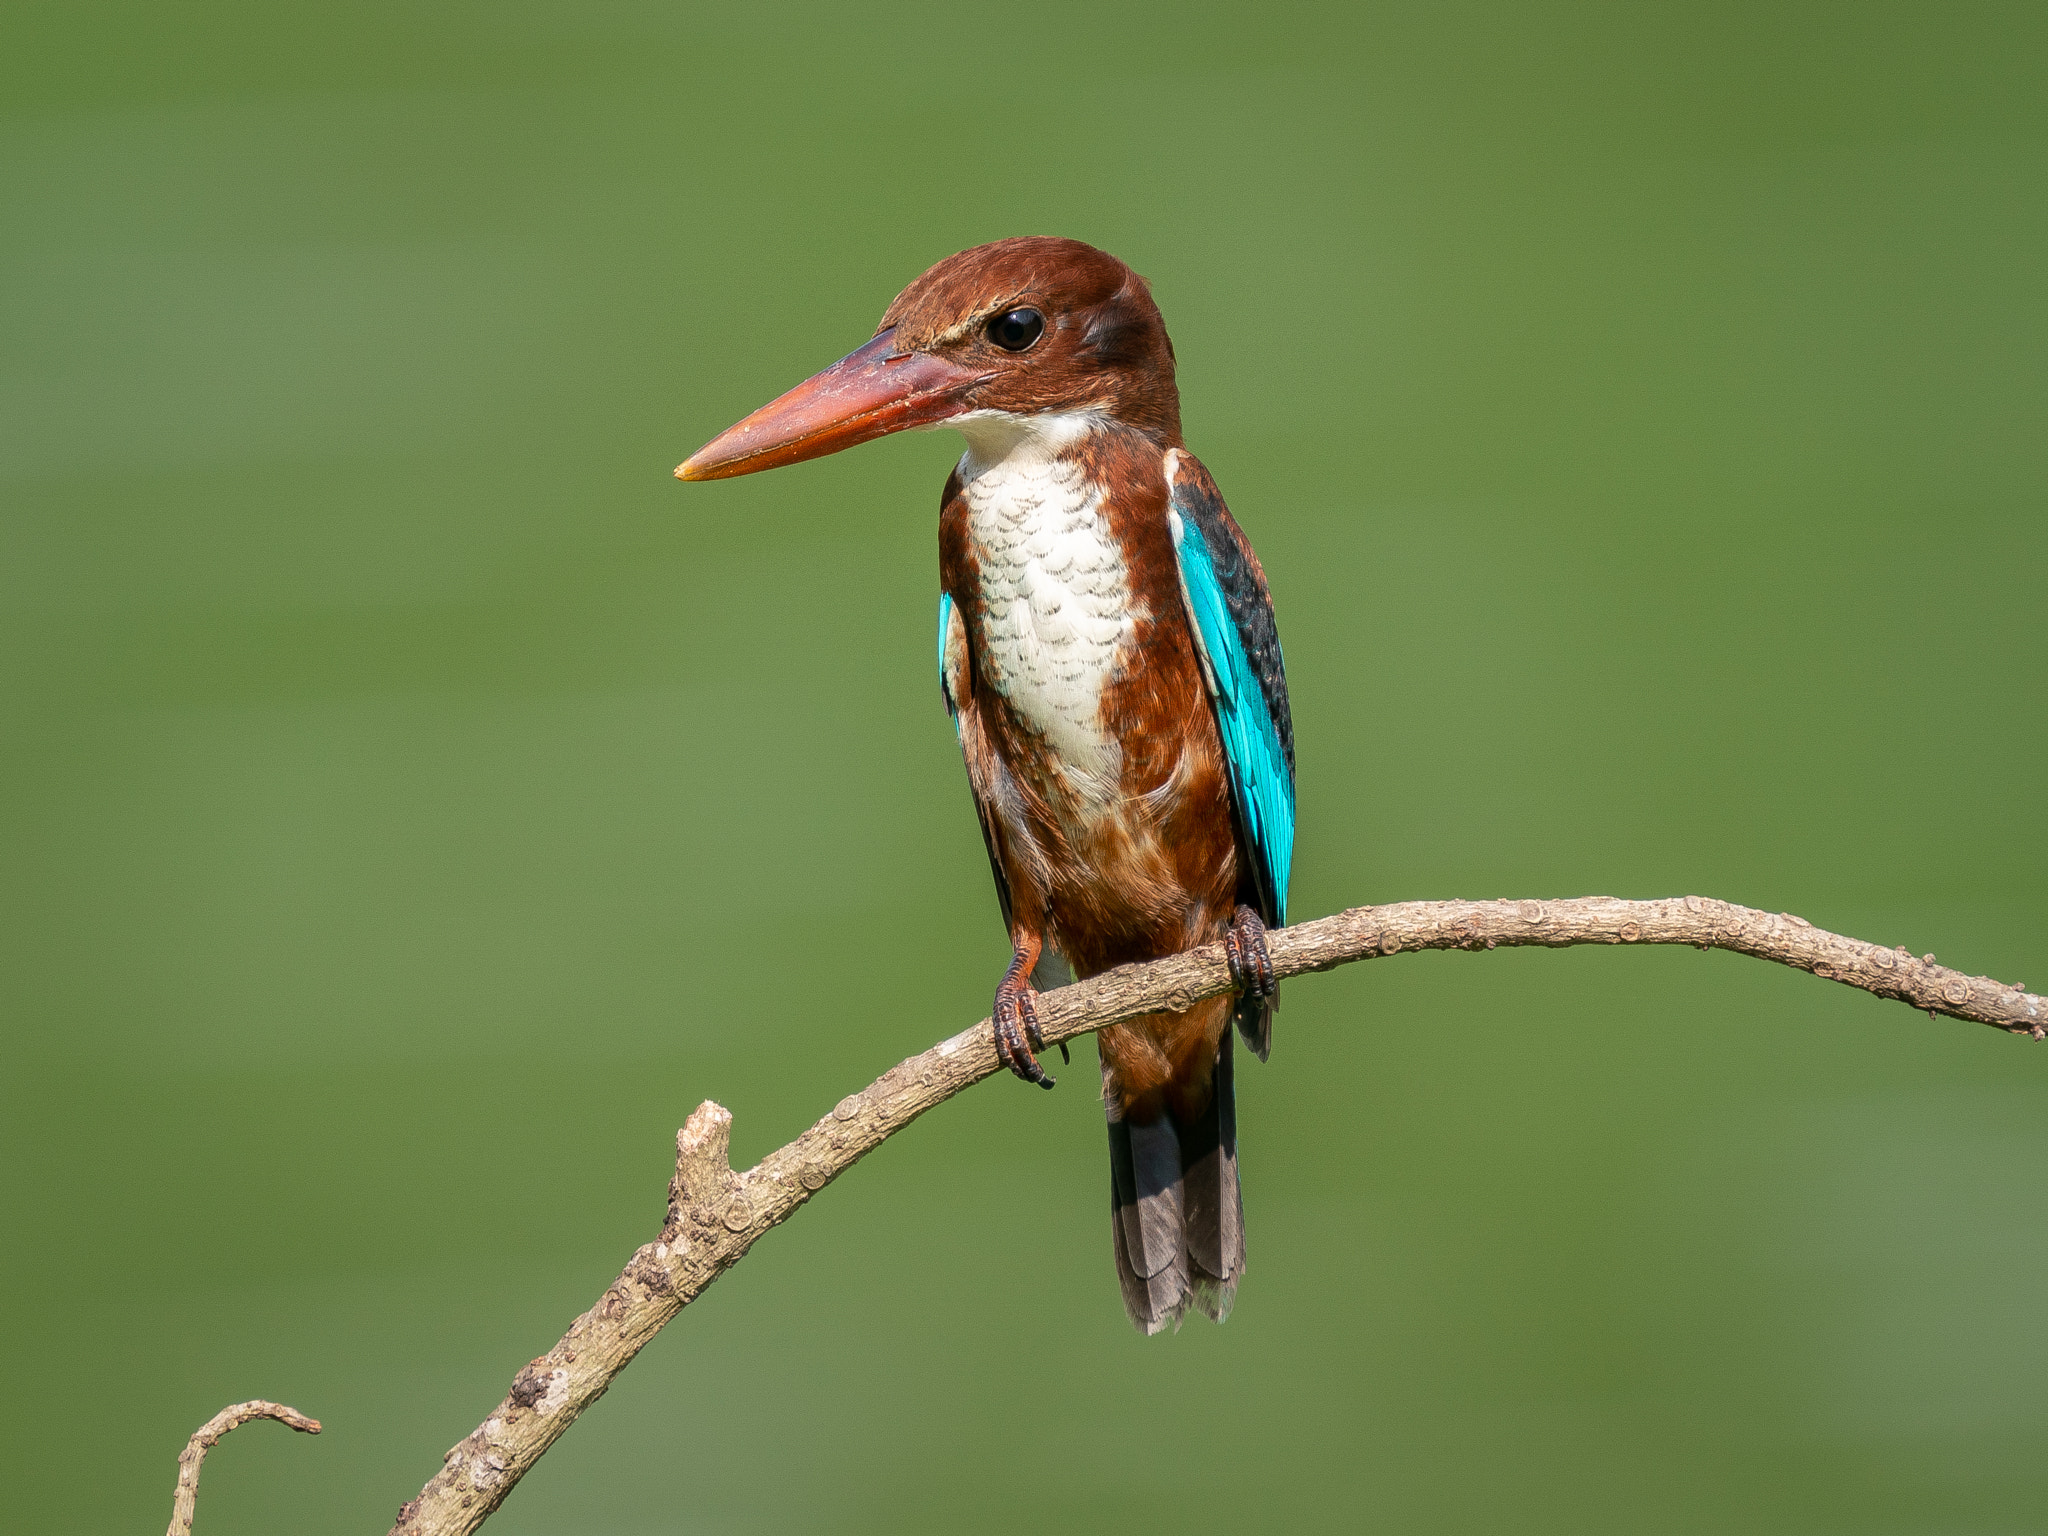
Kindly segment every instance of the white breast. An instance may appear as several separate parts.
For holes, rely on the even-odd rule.
[[[1097,424],[1091,415],[1021,417],[987,411],[956,420],[971,445],[959,465],[982,593],[981,655],[987,675],[1024,721],[1048,741],[1077,797],[1099,805],[1115,800],[1121,757],[1117,741],[1102,725],[1102,694],[1137,623],[1122,554],[1109,533],[1099,491],[1088,482],[1079,465],[1054,456]]]

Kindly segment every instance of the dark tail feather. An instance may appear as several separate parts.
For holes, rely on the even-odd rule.
[[[1184,1184],[1185,1235],[1192,1268],[1191,1300],[1195,1308],[1219,1323],[1227,1318],[1245,1262],[1244,1224],[1238,1168],[1234,1097],[1233,1043],[1227,1031],[1221,1041],[1209,1107],[1195,1123],[1179,1128]]]
[[[1272,996],[1261,998],[1249,993],[1239,994],[1234,1009],[1234,1021],[1247,1046],[1261,1062],[1266,1061],[1270,1054],[1274,1016],[1277,1010],[1277,988]]]
[[[1040,960],[1030,975],[1031,986],[1038,991],[1050,991],[1071,984],[1075,979],[1071,965],[1054,949],[1049,945],[1042,949]]]
[[[1112,1176],[1113,1247],[1126,1309],[1134,1325],[1148,1335],[1179,1324],[1189,1307],[1219,1322],[1228,1316],[1244,1265],[1243,1217],[1237,1165],[1231,1040],[1226,1033],[1219,1053],[1214,1087],[1207,1109],[1193,1122],[1177,1123],[1169,1116],[1145,1126],[1112,1119],[1109,1124]]]

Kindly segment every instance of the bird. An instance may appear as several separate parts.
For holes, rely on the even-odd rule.
[[[683,481],[717,480],[815,459],[903,429],[957,429],[967,445],[941,493],[937,663],[1013,952],[994,994],[991,1018],[999,1062],[1023,1080],[1049,1088],[1034,998],[1055,984],[1222,941],[1235,991],[1103,1028],[1097,1039],[1111,1162],[1112,1247],[1127,1316],[1145,1335],[1179,1327],[1189,1312],[1225,1321],[1246,1265],[1231,1027],[1262,1062],[1269,1055],[1278,993],[1266,932],[1285,923],[1295,824],[1295,742],[1283,659],[1266,574],[1208,471],[1183,444],[1174,348],[1148,282],[1115,256],[1077,240],[1029,235],[986,243],[938,261],[891,301],[870,340],[709,441],[675,470]]]

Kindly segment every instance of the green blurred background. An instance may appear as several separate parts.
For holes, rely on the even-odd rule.
[[[658,1224],[676,1124],[707,1095],[736,1111],[736,1157],[752,1161],[889,1064],[982,1015],[1007,950],[931,660],[937,493],[958,441],[919,435],[735,484],[679,487],[668,470],[715,431],[865,338],[896,289],[945,253],[1013,232],[1067,233],[1108,247],[1152,278],[1182,358],[1186,429],[1266,558],[1288,647],[1302,761],[1295,913],[1412,897],[1709,893],[2047,985],[2041,569],[2048,552],[2048,133],[2041,6],[704,7],[616,4],[10,7],[0,40],[0,819],[7,1517],[19,1531],[153,1529],[186,1434],[227,1401],[263,1394],[322,1417],[320,1440],[248,1429],[208,1464],[203,1532],[375,1532]],[[515,1493],[495,1532],[1287,1529],[1973,1533],[2040,1529],[2048,1400],[2048,1053],[1737,957],[1672,950],[1412,956],[1289,985],[1274,1059],[1240,1086],[1252,1268],[1229,1326],[1137,1339],[1114,1290],[1091,1047],[1052,1096],[994,1081],[890,1142],[687,1313]]]

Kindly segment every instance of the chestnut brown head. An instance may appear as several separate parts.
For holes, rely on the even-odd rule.
[[[684,480],[723,478],[828,454],[894,431],[953,423],[964,417],[1020,417],[1092,412],[1147,434],[1166,446],[1179,446],[1180,427],[1172,345],[1145,280],[1115,258],[1082,242],[1048,237],[1019,237],[976,247],[938,263],[897,295],[870,342],[720,435],[677,469]]]

